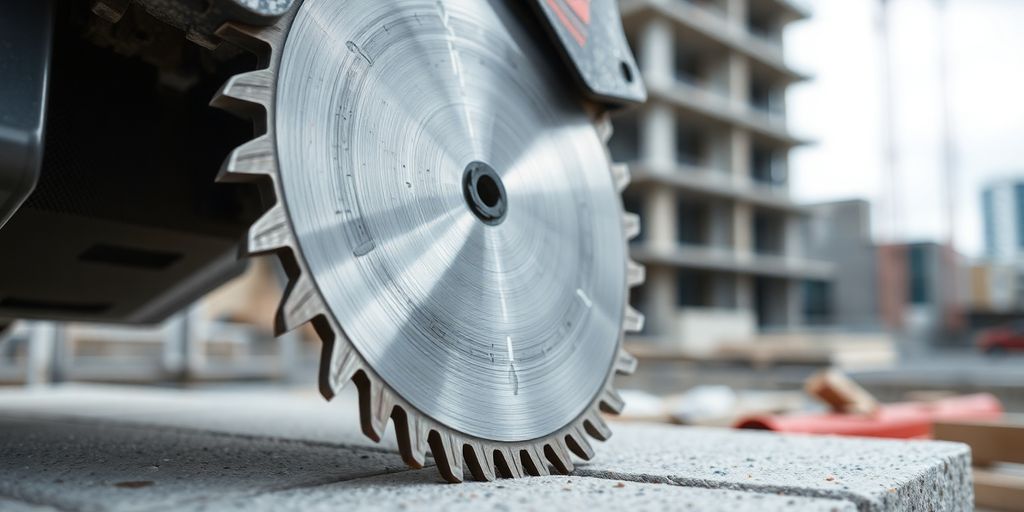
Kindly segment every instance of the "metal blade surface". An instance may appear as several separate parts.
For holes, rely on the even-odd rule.
[[[299,8],[285,42],[278,73],[274,122],[282,199],[301,256],[329,312],[373,371],[400,396],[432,419],[465,434],[495,441],[523,441],[545,436],[571,423],[592,404],[605,385],[618,351],[626,299],[625,250],[621,217],[621,201],[610,174],[605,149],[566,76],[557,69],[527,14],[505,2],[474,0],[305,0]],[[473,210],[473,192],[489,205],[493,189],[466,185],[467,169],[478,162],[495,174],[505,209],[497,220],[488,222]]]

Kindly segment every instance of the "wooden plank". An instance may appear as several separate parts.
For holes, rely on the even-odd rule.
[[[850,414],[871,414],[878,410],[879,404],[875,398],[866,390],[840,371],[833,369],[826,369],[816,373],[806,380],[804,389],[809,394],[821,400],[830,406],[833,411]]]
[[[1003,420],[986,422],[936,422],[933,427],[933,438],[940,440],[962,442],[971,446],[974,465],[985,465],[995,462],[1018,463],[1024,463],[1024,422]]]
[[[1024,512],[1024,476],[998,472],[986,469],[974,468],[975,503],[977,507],[985,507],[999,510]]]

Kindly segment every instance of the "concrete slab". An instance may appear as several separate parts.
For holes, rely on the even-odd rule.
[[[357,412],[358,399],[353,386],[349,386],[331,402],[326,402],[312,386],[295,389],[258,385],[190,390],[101,385],[77,384],[44,388],[0,388],[0,413],[37,414],[109,420],[177,427],[235,434],[243,434],[369,447],[397,451],[397,443],[390,429],[378,445],[361,434]]]
[[[0,509],[123,510],[319,509],[360,508],[380,510],[423,509],[593,509],[796,510],[970,510],[972,501],[968,449],[958,444],[777,436],[773,434],[616,423],[614,439],[598,448],[597,460],[580,465],[576,475],[444,486],[434,470],[407,471],[391,445],[375,446],[359,434],[354,396],[345,395],[339,404],[326,404],[312,395],[269,390],[202,392],[129,388],[73,386],[34,392],[0,390],[0,501]]]
[[[0,496],[27,503],[47,505],[66,510],[121,510],[186,509],[198,507],[211,498],[240,498],[288,489],[314,487],[335,482],[407,469],[398,455],[387,451],[266,437],[236,436],[168,427],[164,428],[87,420],[0,417]]]
[[[600,478],[609,478],[690,486],[833,498],[855,502],[860,510],[970,510],[973,506],[969,448],[964,444],[929,441],[908,441],[820,436],[780,435],[767,432],[675,427],[652,425],[617,425],[613,439],[597,449],[598,456],[591,462],[578,467],[577,474]]]
[[[59,510],[52,507],[40,505],[36,505],[4,498],[0,497],[0,510],[7,512],[54,512]]]
[[[362,510],[476,511],[483,510],[623,510],[638,511],[671,509],[711,512],[762,512],[766,510],[799,510],[821,512],[852,512],[857,510],[853,503],[841,500],[787,496],[631,482],[582,477],[539,477],[490,483],[468,482],[458,485],[444,485],[434,473],[421,470],[322,486],[314,489],[292,490],[259,496],[246,500],[227,500],[210,503],[210,508],[221,510],[276,509],[284,502],[293,508],[305,511],[336,512],[341,507]]]

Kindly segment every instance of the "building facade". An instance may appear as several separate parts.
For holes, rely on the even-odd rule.
[[[835,326],[854,331],[876,331],[882,328],[879,285],[878,251],[871,237],[870,201],[861,199],[855,199],[814,204],[808,207],[810,214],[805,224],[804,241],[808,257],[818,260],[831,262],[835,270],[831,280],[809,280],[805,283],[804,304],[804,320],[812,324]]]
[[[993,181],[982,189],[982,209],[986,256],[989,260],[1002,263],[1015,263],[1024,262],[1024,179],[1014,178]]]
[[[801,223],[807,211],[791,200],[788,191],[788,150],[801,143],[786,128],[785,88],[805,78],[784,64],[782,34],[784,26],[807,15],[788,0],[620,0],[624,24],[648,88],[649,102],[642,108],[615,117],[616,132],[610,144],[614,159],[629,163],[634,180],[625,197],[626,209],[639,214],[645,230],[630,249],[634,258],[647,266],[647,284],[634,292],[633,303],[647,315],[645,338],[696,349],[729,339],[748,338],[761,330],[799,327],[803,313],[804,281],[831,278],[832,265],[807,259],[802,252]]]
[[[948,343],[958,338],[965,326],[964,312],[971,295],[971,279],[970,270],[964,258],[947,244],[927,241],[878,245],[879,287],[879,300],[883,320],[887,327],[923,347]]]

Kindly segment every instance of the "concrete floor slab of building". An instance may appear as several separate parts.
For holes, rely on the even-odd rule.
[[[788,24],[809,17],[809,12],[786,1],[731,0],[671,1],[652,0],[620,0],[625,29],[650,95],[644,106],[614,115],[615,133],[609,144],[614,159],[630,166],[634,181],[624,194],[624,206],[641,217],[642,233],[631,244],[631,257],[647,266],[647,283],[633,291],[631,299],[648,320],[641,335],[650,343],[688,351],[712,351],[718,344],[755,337],[758,332],[794,331],[820,321],[812,307],[818,299],[812,290],[827,288],[836,275],[834,264],[805,254],[804,227],[811,212],[794,200],[789,191],[789,150],[807,142],[787,129],[785,95],[789,86],[808,77],[785,64],[783,33]]]
[[[0,507],[4,510],[318,510],[323,509],[368,510],[609,509],[654,510],[969,510],[972,499],[968,449],[963,445],[924,441],[906,442],[832,438],[788,437],[767,433],[615,423],[613,440],[599,446],[596,460],[579,464],[574,475],[445,485],[433,469],[407,470],[392,444],[374,445],[359,435],[353,394],[342,395],[338,403],[323,403],[310,394],[255,387],[215,391],[184,391],[114,387],[65,386],[43,390],[0,390]]]

